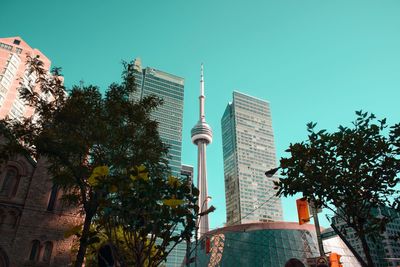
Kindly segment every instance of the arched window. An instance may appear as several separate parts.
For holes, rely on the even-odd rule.
[[[9,260],[6,253],[5,252],[1,247],[0,250],[0,267],[9,267]]]
[[[0,211],[0,226],[5,222],[6,214],[1,208]]]
[[[0,196],[2,196],[11,197],[15,195],[18,184],[18,172],[16,168],[8,167],[5,173],[5,174],[0,190]]]
[[[53,248],[53,246],[52,242],[48,241],[47,241],[44,246],[43,259],[44,262],[50,262],[52,252]]]
[[[58,187],[57,185],[53,185],[51,190],[48,204],[47,209],[47,211],[53,211],[56,205],[57,198],[58,194]]]
[[[30,261],[37,261],[39,256],[40,248],[40,242],[39,240],[35,240],[32,242],[32,246],[29,258]]]
[[[7,227],[12,228],[14,228],[16,225],[18,217],[16,213],[14,211],[10,211],[8,214],[6,222],[7,226]]]

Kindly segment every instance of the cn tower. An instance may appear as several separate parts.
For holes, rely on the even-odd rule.
[[[200,109],[200,115],[198,123],[192,128],[191,132],[192,142],[197,146],[198,150],[198,165],[197,174],[198,176],[197,185],[200,192],[198,202],[199,208],[199,212],[207,211],[208,207],[207,201],[208,199],[207,181],[206,158],[206,146],[212,142],[212,130],[210,126],[206,123],[205,118],[204,104],[205,100],[204,89],[204,85],[203,64],[201,64],[200,89],[199,103]],[[209,224],[208,215],[203,215],[199,220],[199,232],[200,236],[209,231]]]

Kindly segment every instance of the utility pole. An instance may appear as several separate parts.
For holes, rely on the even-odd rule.
[[[186,249],[186,267],[190,267],[190,257],[191,247],[190,238],[185,241],[187,242],[186,246],[187,244]]]
[[[310,204],[311,212],[313,217],[316,230],[316,233],[319,250],[320,256],[324,258],[325,254],[322,241],[320,227],[318,218],[318,214],[317,209],[315,205],[315,201],[309,201],[311,202]]]

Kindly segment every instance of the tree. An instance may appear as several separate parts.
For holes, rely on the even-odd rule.
[[[373,114],[356,111],[357,117],[352,127],[339,126],[338,132],[329,133],[325,130],[315,131],[315,122],[307,125],[309,134],[307,141],[293,144],[286,151],[290,153],[290,157],[280,159],[283,178],[275,183],[278,189],[277,195],[289,196],[301,192],[306,198],[315,202],[317,206],[321,206],[330,209],[354,231],[361,241],[368,265],[374,266],[366,238],[378,234],[384,230],[387,223],[392,219],[388,216],[377,217],[375,213],[377,209],[384,207],[398,208],[394,197],[400,192],[395,187],[399,181],[400,162],[399,157],[400,125],[396,124],[387,131],[386,119],[377,120]]]
[[[121,229],[123,233],[136,234],[143,240],[147,239],[146,233],[150,233],[157,237],[162,234],[166,244],[181,242],[182,236],[190,235],[195,224],[194,217],[196,194],[195,189],[189,187],[187,183],[182,183],[176,188],[168,185],[167,147],[160,139],[158,131],[158,123],[150,118],[152,111],[162,104],[162,100],[154,96],[146,97],[136,103],[131,100],[132,93],[136,90],[133,64],[125,62],[122,77],[122,84],[112,83],[103,96],[97,86],[74,86],[67,95],[58,69],[54,69],[52,75],[47,74],[41,61],[37,57],[29,59],[30,71],[36,73],[36,91],[22,85],[19,96],[29,105],[35,108],[35,115],[22,121],[6,119],[0,121],[0,134],[7,138],[0,145],[1,159],[5,160],[15,153],[26,153],[38,160],[45,160],[55,185],[64,191],[64,200],[81,208],[83,217],[83,225],[75,227],[79,242],[75,266],[82,266],[87,248],[91,244],[101,241],[96,231],[92,231],[94,221],[108,234],[113,229]],[[177,236],[171,234],[170,225],[178,223],[184,224],[184,231]],[[155,244],[161,255],[156,260],[167,257],[166,247]],[[116,244],[117,249],[119,244],[110,233],[107,237]],[[150,243],[154,243],[154,237]]]
[[[196,227],[196,218],[199,210],[196,203],[198,198],[198,190],[192,186],[191,181],[178,179],[172,176],[166,177],[150,177],[144,167],[133,168],[129,178],[122,176],[110,180],[112,186],[116,186],[114,194],[109,194],[99,208],[99,213],[96,222],[106,234],[117,261],[123,266],[158,266],[179,243],[190,239]]]

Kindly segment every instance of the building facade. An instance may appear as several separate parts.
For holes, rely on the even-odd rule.
[[[385,207],[387,208],[380,208],[374,211],[377,217],[382,217],[382,216],[395,218],[386,225],[386,230],[379,236],[373,238],[371,237],[367,237],[367,242],[370,249],[371,257],[376,267],[393,266],[400,266],[400,242],[394,238],[400,235],[400,213],[391,208]],[[347,227],[346,223],[337,216],[332,217],[332,223],[344,234],[347,240],[351,245],[364,260],[366,263],[366,258],[363,249],[361,241],[355,233],[353,229]]]
[[[73,243],[73,239],[64,237],[65,232],[75,226],[81,224],[82,220],[77,210],[63,206],[60,200],[61,192],[53,187],[45,162],[41,161],[36,163],[32,159],[21,156],[17,156],[0,166],[0,267],[47,266],[69,266],[75,255],[71,250]]]
[[[159,123],[159,132],[161,140],[169,146],[169,155],[168,159],[171,172],[174,176],[185,178],[186,174],[193,176],[193,168],[189,166],[182,166],[181,158],[182,144],[183,111],[184,91],[184,78],[179,77],[150,67],[143,67],[140,59],[134,59],[135,81],[138,89],[132,95],[132,100],[139,100],[146,96],[153,95],[163,99],[163,104],[156,110],[152,114],[152,118]],[[183,260],[185,255],[186,243],[181,243],[171,252],[167,259],[166,266],[169,267],[181,266]]]
[[[268,170],[276,167],[276,160],[274,140],[270,107],[268,102],[236,91],[233,94],[233,100],[226,108],[221,121],[222,131],[225,187],[227,218],[227,225],[231,225],[259,221],[282,221],[282,207],[280,198],[276,197],[273,182],[277,177],[266,177],[264,173]]]
[[[228,226],[211,231],[202,238],[199,245],[193,244],[192,246],[197,248],[196,256],[197,262],[190,266],[206,266],[210,267],[223,266],[230,266],[253,267],[257,266],[268,267],[273,267],[284,266],[289,259],[296,258],[306,264],[308,258],[312,258],[318,256],[318,247],[316,242],[315,229],[313,225],[298,225],[297,223],[285,222],[271,222],[267,223],[253,223]]]
[[[193,166],[183,164],[181,167],[181,179],[185,180],[187,179],[192,185],[193,181],[194,170]]]
[[[30,88],[35,89],[35,83],[37,78],[34,73],[29,72],[28,57],[38,57],[43,63],[43,67],[48,70],[49,70],[51,63],[49,59],[37,49],[31,47],[19,37],[12,37],[8,38],[0,38],[0,119],[8,116],[13,119],[18,119],[31,116],[33,113],[33,109],[25,104],[19,97],[18,89],[21,83]]]
[[[142,68],[141,61],[140,59],[135,59],[134,64],[136,72],[135,71],[135,76],[137,87],[137,91],[133,94],[132,98],[136,100],[140,99],[146,96],[153,95],[163,99],[163,104],[156,110],[152,114],[153,118],[159,123],[159,133],[162,140],[165,143],[169,146],[169,166],[173,175],[179,177],[181,170],[182,131],[183,119],[184,82],[183,78],[149,67]]]
[[[51,179],[47,172],[46,162],[42,161],[37,162],[24,156],[16,156],[0,166],[0,267],[38,266],[69,266],[73,257],[71,251],[73,242],[72,238],[64,238],[64,233],[73,227],[80,224],[82,219],[78,211],[64,206],[60,202],[61,194],[60,190],[53,186]],[[19,120],[25,117],[29,117],[34,114],[34,109],[28,106],[20,99],[18,89],[22,85],[33,90],[37,90],[35,73],[29,72],[28,57],[37,57],[42,61],[44,70],[49,70],[51,64],[50,60],[37,49],[31,47],[19,37],[11,37],[9,38],[0,38],[0,119],[7,117]],[[52,96],[40,95],[50,100]]]

